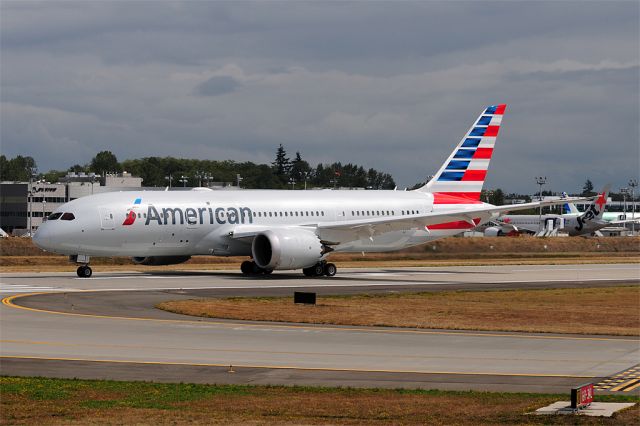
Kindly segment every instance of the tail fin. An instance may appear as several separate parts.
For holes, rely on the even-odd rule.
[[[565,203],[563,206],[562,210],[562,214],[570,214],[579,215],[581,214],[579,210],[577,208],[574,203]],[[568,193],[563,191],[562,194],[561,198],[569,198]]]
[[[434,193],[435,203],[444,204],[466,202],[479,202],[481,192],[502,120],[503,115],[507,104],[488,106],[468,131],[440,169],[428,183],[416,191]]]
[[[602,220],[603,215],[607,201],[608,194],[610,190],[611,184],[606,184],[602,191],[594,201],[590,204],[582,215],[578,219],[578,221],[583,223],[595,219]]]
[[[562,213],[565,214],[580,214],[580,212],[577,208],[574,203],[566,203],[563,205],[563,209]]]

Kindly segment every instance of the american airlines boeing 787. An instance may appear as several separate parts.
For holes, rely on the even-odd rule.
[[[67,255],[81,265],[77,271],[79,277],[91,277],[89,262],[91,256],[131,256],[136,263],[151,265],[182,263],[194,255],[251,256],[241,265],[242,272],[248,275],[268,274],[275,270],[302,270],[306,276],[335,275],[337,267],[325,260],[333,252],[371,252],[392,251],[457,234],[493,219],[507,211],[538,207],[540,202],[512,206],[494,206],[480,201],[480,195],[506,106],[502,104],[486,108],[459,143],[439,170],[427,184],[413,191],[392,191],[312,190],[308,191],[268,190],[214,191],[204,188],[181,192],[159,191],[121,192],[98,194],[74,200],[58,208],[38,230],[34,237],[35,244],[46,250]],[[542,203],[549,205],[572,201],[564,199]]]

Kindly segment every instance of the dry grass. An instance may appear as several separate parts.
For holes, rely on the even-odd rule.
[[[131,424],[369,424],[377,425],[398,424],[447,424],[466,425],[489,424],[633,424],[640,413],[638,406],[616,414],[612,419],[579,418],[570,416],[555,416],[533,417],[527,413],[564,397],[555,395],[460,392],[338,389],[322,388],[243,386],[223,386],[47,379],[0,377],[2,394],[0,424],[72,424],[76,425]],[[616,397],[607,400],[636,402],[638,398]]]
[[[169,311],[189,315],[231,319],[325,324],[478,330],[626,335],[640,335],[640,288],[634,287],[537,290],[435,292],[414,294],[374,295],[319,297],[317,306],[295,305],[291,298],[247,298],[207,299],[163,302],[156,307]]]

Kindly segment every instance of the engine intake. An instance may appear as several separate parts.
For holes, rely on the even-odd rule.
[[[136,264],[155,266],[167,265],[178,264],[183,263],[189,260],[192,256],[152,256],[148,257],[133,257],[132,261]]]
[[[252,255],[255,262],[260,268],[271,270],[287,270],[304,268],[312,266],[321,260],[324,253],[323,246],[316,234],[310,231],[303,230],[281,229],[264,231],[259,234],[253,239],[252,246]]]

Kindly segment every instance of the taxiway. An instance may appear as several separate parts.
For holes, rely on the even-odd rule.
[[[253,280],[232,272],[96,273],[92,279],[79,279],[69,274],[2,274],[0,292],[5,297],[0,312],[1,374],[222,383],[293,384],[565,392],[570,386],[586,381],[596,381],[634,366],[640,358],[640,340],[632,337],[567,335],[325,326],[227,321],[186,317],[154,309],[156,302],[180,298],[290,294],[298,288],[325,294],[413,291],[630,285],[640,284],[640,268],[636,264],[590,265],[479,267],[401,268],[378,270],[341,270],[340,276],[329,279],[305,279],[297,274],[278,274]]]

